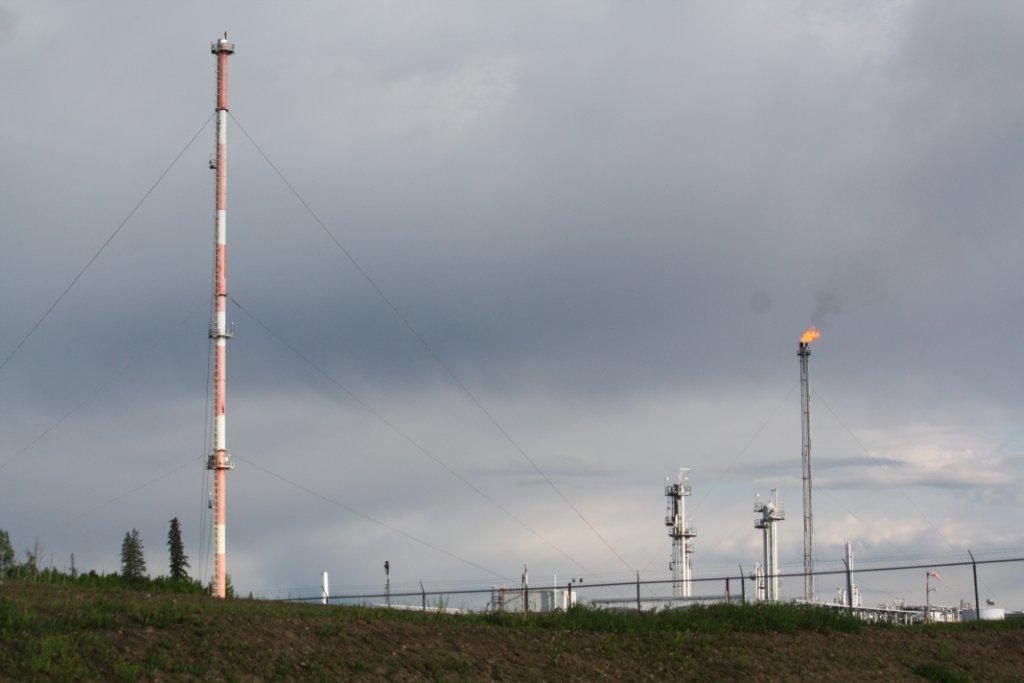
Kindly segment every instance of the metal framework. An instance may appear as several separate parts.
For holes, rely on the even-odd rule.
[[[227,342],[231,335],[227,325],[227,256],[226,252],[227,184],[227,123],[228,101],[227,96],[228,58],[234,51],[234,45],[228,41],[226,35],[211,45],[211,52],[217,56],[216,141],[216,158],[211,164],[215,172],[216,201],[215,226],[214,315],[209,335],[214,343],[214,368],[213,447],[206,466],[214,472],[214,519],[215,567],[213,595],[219,598],[226,598],[227,568],[226,545],[226,473],[232,466],[226,444]]]
[[[852,541],[846,541],[845,548],[844,566],[846,569],[846,583],[845,588],[838,589],[836,603],[844,605],[852,609],[858,607],[862,606],[859,587],[853,582],[854,565],[853,558]]]
[[[877,566],[853,569],[854,574],[876,573],[894,571],[905,571],[915,569],[936,569],[946,567],[966,567],[975,564],[982,566],[1015,563],[1024,563],[1024,556],[1011,557],[972,561],[956,561]],[[391,592],[392,599],[426,596],[481,595],[504,591],[510,595],[520,590],[506,587],[498,588],[493,587],[462,589],[446,589],[425,591],[421,585],[421,591],[413,591]],[[539,590],[567,589],[571,587],[575,600],[578,591],[606,588],[617,588],[634,587],[637,581],[598,582],[583,584],[577,583],[566,586],[543,586]],[[724,584],[726,580],[739,581],[756,579],[755,575],[729,575],[705,576],[692,579],[696,583],[717,583]],[[341,593],[329,596],[332,601],[352,600],[352,601],[386,597],[386,593],[370,593],[363,592]],[[308,602],[321,600],[322,596],[318,594],[314,596],[281,599],[280,602]],[[847,570],[843,569],[820,570],[815,573],[819,576],[838,576],[845,575]],[[642,586],[666,585],[671,583],[672,579],[640,580]],[[776,578],[795,578],[803,576],[803,571],[777,574]]]
[[[809,602],[815,600],[814,569],[813,524],[811,458],[810,413],[809,406],[810,402],[808,372],[809,359],[811,352],[808,344],[820,335],[816,328],[810,327],[802,336],[798,346],[798,354],[800,370],[802,441],[801,459],[802,463],[803,513],[803,563],[805,575],[804,590],[804,598]]]
[[[689,468],[680,468],[676,483],[669,483],[670,479],[666,477],[665,495],[668,499],[665,520],[665,525],[669,528],[668,533],[672,540],[672,559],[669,566],[673,576],[672,592],[674,598],[683,598],[692,596],[692,555],[694,551],[692,539],[696,537],[696,531],[688,525],[685,512],[685,498],[693,493],[688,481]]]
[[[755,519],[754,527],[763,531],[763,556],[764,588],[763,593],[760,597],[764,600],[774,602],[780,599],[780,590],[778,552],[778,538],[777,523],[786,518],[780,502],[777,489],[772,489],[768,500],[763,502],[759,498],[755,503],[754,512],[760,514],[759,518]]]

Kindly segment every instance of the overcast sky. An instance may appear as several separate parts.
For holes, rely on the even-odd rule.
[[[546,544],[385,424],[235,307],[229,365],[228,443],[238,466],[229,476],[229,569],[239,590],[265,592],[313,587],[326,567],[336,588],[378,583],[387,558],[396,582],[498,579],[265,474],[262,467],[503,576],[518,577],[525,560],[534,576],[666,575],[669,556],[661,485],[680,466],[691,467],[697,574],[753,563],[761,550],[751,511],[755,493],[779,488],[789,516],[782,526],[782,564],[800,566],[800,445],[796,339],[809,322],[823,329],[811,359],[818,557],[835,563],[847,538],[862,561],[960,555],[966,547],[1020,556],[1023,495],[1021,220],[1024,7],[1017,3],[601,3],[24,2],[0,0],[0,355],[6,357],[213,111],[215,62],[208,44],[225,30],[237,45],[230,72],[230,111],[437,355],[625,560],[621,562],[535,471],[343,255],[231,121],[229,129],[230,293],[280,337],[435,457],[552,543]],[[39,540],[54,564],[114,571],[123,532],[140,528],[152,573],[164,571],[166,520],[181,516],[195,574],[210,575],[201,563],[207,312],[211,283],[214,131],[211,124],[0,375],[0,460],[25,451],[0,471],[0,520],[21,550]],[[984,569],[991,597],[1008,606],[1024,606],[1018,566]],[[924,598],[916,575],[872,579],[868,601]],[[940,602],[971,597],[965,574],[953,572]]]

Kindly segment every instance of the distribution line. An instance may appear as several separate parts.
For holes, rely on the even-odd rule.
[[[32,439],[23,447],[12,455],[0,465],[1,471],[29,450],[73,415],[89,403],[123,375],[141,358],[146,355],[164,341],[168,333],[180,327],[186,322],[193,317],[196,311],[192,311],[182,319],[172,328],[165,333],[159,336],[148,346],[129,359],[117,372],[99,385],[96,389]]]
[[[971,562],[960,561],[943,563],[882,566],[852,569],[850,573],[858,576],[858,581],[861,574],[964,566],[971,566]],[[399,598],[441,595],[445,596],[458,595],[486,594],[495,590],[491,587],[463,589],[420,591],[403,591],[390,593],[390,597]],[[673,583],[674,579],[636,580],[577,584],[573,590],[581,590],[622,587],[631,588],[637,585],[665,585]],[[696,577],[691,580],[695,583],[722,583],[728,580],[750,581],[755,578],[751,575],[740,576],[733,574],[727,575]],[[329,600],[348,600],[370,598],[385,598],[387,593],[331,594]],[[977,565],[992,565],[1024,562],[1024,557],[1013,557],[1004,559],[986,560],[978,560]],[[812,573],[816,576],[844,576],[848,571],[844,568],[832,570],[819,570]],[[765,578],[794,578],[806,576],[805,572],[780,572],[773,575],[766,575]],[[286,600],[292,602],[322,601],[322,594],[314,597],[303,597]],[[564,586],[542,586],[541,590],[562,588]]]
[[[666,536],[662,540],[658,545],[658,547],[650,556],[647,562],[642,566],[641,571],[645,572],[663,551],[667,553],[671,551],[666,551],[665,546],[671,546],[671,539]]]
[[[0,465],[0,471],[5,468],[53,431],[59,427],[62,423],[73,415],[106,389],[114,380],[114,377],[104,382],[88,395],[45,429],[30,440],[20,449],[14,453]],[[125,366],[115,377],[117,377],[127,369]]]
[[[81,513],[80,514],[55,528],[69,524],[81,519],[101,509],[145,488],[178,472],[191,465],[206,455],[192,458],[171,469],[149,479]]]
[[[753,529],[753,519],[752,517],[745,520],[740,526],[736,527],[733,531],[728,534],[721,536],[716,544],[704,552],[705,552],[709,555],[713,553],[727,541],[734,540],[744,528]]]
[[[867,447],[853,432],[819,393],[814,390],[814,395],[839,424],[861,448],[866,458],[875,466],[881,468],[887,468],[886,464],[873,457]],[[948,548],[962,556],[964,551],[958,551],[945,537],[939,529],[918,505],[910,497],[890,475],[889,479],[894,487],[919,514]],[[869,530],[869,526],[848,508],[838,501],[823,488],[823,493],[842,507]],[[899,548],[892,542],[882,536],[884,541],[895,548],[897,552],[902,554]],[[986,590],[991,591],[982,579],[981,586]]]
[[[97,251],[93,254],[54,301],[49,306],[41,316],[0,363],[0,373],[3,370],[40,326],[78,282],[86,272],[118,234],[196,140],[212,119],[212,114],[190,138],[156,180],[101,245]]]
[[[846,424],[833,409],[827,401],[817,391],[812,389],[815,396],[862,450],[866,458],[879,468],[884,470],[887,466],[876,458],[866,446]],[[895,480],[890,475],[889,479],[891,484],[916,511],[925,522],[945,544],[952,550],[957,550],[941,531],[937,525],[933,523],[923,510]],[[981,580],[982,587],[988,589],[987,585]]]
[[[817,391],[812,391],[817,398],[833,416],[841,427],[844,429],[863,451],[865,456],[876,466],[884,469],[885,465],[875,458],[870,451],[860,440],[831,407],[828,403]],[[912,498],[890,476],[890,483],[911,505],[944,543],[952,550],[957,550],[942,533],[940,529],[934,524]]]
[[[736,528],[733,532],[721,538],[718,543],[714,545],[711,549],[703,552],[709,555],[718,549],[725,540],[730,540],[738,535],[739,531],[748,524],[752,526],[752,521],[745,521],[741,526]],[[650,557],[641,571],[646,571],[664,549],[663,547],[659,547]]]
[[[820,484],[814,489],[823,493],[850,515],[870,532],[872,538],[880,538],[895,550],[904,559],[908,559],[906,555],[899,546],[882,534],[876,532],[874,528],[829,492],[828,488],[822,487]]]
[[[757,438],[768,426],[782,407],[792,394],[798,385],[795,383],[773,410],[765,421],[754,433],[742,448],[733,457],[725,468],[714,482],[704,493],[701,498],[695,505],[690,514],[695,514],[713,491],[721,482],[735,464],[747,451]]]
[[[232,296],[231,300],[239,310],[248,316],[269,335],[294,354],[315,371],[341,390],[355,402],[379,420],[395,433],[460,481],[523,528],[584,571],[590,573],[590,570],[521,519],[435,455],[411,436],[374,408],[304,354],[271,328]]]
[[[768,426],[799,384],[794,383],[787,393],[775,407],[764,422],[753,434],[744,445],[731,459],[725,468],[697,502],[689,514],[692,516],[698,510],[712,492],[721,482],[736,463],[749,449],[757,438]],[[658,548],[651,556],[643,568],[644,571],[652,564],[662,549]]]
[[[628,569],[633,569],[579,509],[548,476],[499,422],[491,411],[487,409],[476,395],[461,380],[452,369],[440,356],[367,272],[327,226],[261,148],[233,114],[229,114],[243,134],[340,251],[405,327],[419,342],[427,352],[449,377],[470,399],[520,455],[573,511],[612,554]]]
[[[245,458],[234,456],[236,460],[242,461],[264,473],[303,491],[330,504],[338,507],[350,513],[398,534],[423,546],[503,580],[508,580],[508,578],[483,566],[402,530],[388,523],[384,522],[333,499]]]

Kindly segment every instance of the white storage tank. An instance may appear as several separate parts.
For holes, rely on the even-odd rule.
[[[1005,619],[1005,609],[996,607],[985,607],[980,610],[980,619],[983,621],[997,621]],[[965,610],[962,614],[962,621],[973,621],[978,619],[975,610]]]

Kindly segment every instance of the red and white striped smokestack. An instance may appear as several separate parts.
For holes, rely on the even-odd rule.
[[[215,558],[214,597],[226,598],[226,471],[232,468],[226,444],[226,404],[227,382],[226,349],[230,333],[227,326],[227,256],[226,252],[227,180],[227,149],[226,138],[228,103],[227,96],[228,56],[234,52],[234,45],[228,41],[226,35],[211,45],[211,50],[217,57],[216,150],[215,170],[216,176],[216,208],[215,221],[214,318],[209,335],[214,341],[214,405],[213,450],[208,461],[208,468],[214,470],[214,526]]]

